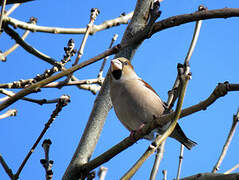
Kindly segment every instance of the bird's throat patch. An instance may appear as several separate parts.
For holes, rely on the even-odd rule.
[[[112,73],[113,77],[117,80],[119,80],[120,79],[122,74],[122,70],[114,70]]]

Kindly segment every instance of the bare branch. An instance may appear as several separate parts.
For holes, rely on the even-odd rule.
[[[109,94],[109,76],[107,75],[103,85],[95,100],[94,105],[85,129],[81,139],[72,159],[63,177],[63,180],[70,180],[77,179],[76,175],[79,173],[79,166],[88,162],[93,152],[103,127],[106,118],[108,113],[112,106]],[[135,12],[128,26],[121,41],[121,48],[119,53],[114,57],[125,57],[131,60],[137,48],[140,46],[141,42],[139,42],[126,46],[127,42],[133,37],[137,34],[137,32],[143,29],[147,23],[147,19],[149,11],[149,7],[153,0],[138,0],[135,8]],[[84,174],[84,170],[80,174]]]
[[[5,4],[12,4],[19,3],[23,3],[31,1],[34,1],[32,0],[7,0],[7,3]],[[1,4],[0,3],[0,5],[1,5]]]
[[[154,164],[150,175],[150,180],[155,180],[156,178],[156,177],[160,163],[163,157],[165,144],[166,140],[157,148],[157,152],[156,152]]]
[[[16,116],[17,112],[17,110],[15,109],[9,109],[7,112],[1,115],[0,114],[0,119],[2,119],[12,116]]]
[[[102,154],[81,167],[82,169],[86,171],[90,171],[108,161],[115,156],[135,143],[141,138],[142,138],[147,134],[151,132],[151,131],[159,126],[168,122],[176,115],[175,114],[174,112],[170,113],[160,117],[146,125],[142,128],[140,132],[136,132],[134,138],[136,139],[132,140],[129,136]],[[182,110],[180,118],[187,116],[199,111],[204,110],[213,103],[220,97],[223,97],[227,92],[232,91],[239,91],[239,84],[237,84],[219,83],[219,84],[215,89],[211,95],[205,100],[193,106],[186,108]]]
[[[35,142],[26,156],[21,164],[19,168],[14,176],[15,179],[18,179],[21,172],[23,168],[33,152],[48,129],[57,116],[64,106],[66,106],[70,101],[70,97],[66,95],[62,95],[59,99],[58,104],[57,103],[56,108],[51,115],[51,116],[47,123],[46,123],[44,128],[39,136]]]
[[[179,161],[177,175],[176,180],[179,180],[181,169],[183,157],[184,150],[184,146],[185,145],[181,144],[180,152]]]
[[[239,164],[236,164],[236,165],[224,173],[225,174],[230,174],[230,173],[238,168],[239,168]]]
[[[3,20],[5,23],[13,25],[14,27],[18,27],[22,29],[29,30],[35,32],[41,32],[59,34],[85,34],[86,30],[86,28],[66,28],[54,27],[50,27],[34,25],[20,21],[11,17],[5,17]],[[95,25],[93,26],[91,32],[90,30],[90,34],[93,34],[99,31],[101,31],[111,27],[117,26],[121,24],[128,24],[128,21],[132,18],[133,12],[131,12],[129,13],[121,16],[111,20],[108,20],[99,25]]]
[[[42,53],[28,44],[24,41],[22,39],[14,30],[9,27],[7,26],[9,25],[4,25],[4,27],[3,27],[5,32],[17,42],[15,43],[17,43],[22,46],[25,50],[31,54],[32,54],[37,57],[44,60],[45,61],[57,67],[59,66],[58,62],[54,59],[53,59],[50,57]]]
[[[46,104],[57,103],[59,99],[60,98],[50,100],[44,99],[39,99],[41,100],[35,99],[30,98],[24,97],[20,99],[34,103],[36,103],[40,105]],[[1,89],[0,87],[0,93],[4,94],[10,97],[4,98],[2,99],[5,101],[9,99],[9,98],[14,96],[15,94],[14,92],[5,90],[6,89]],[[1,99],[0,101],[1,103]]]
[[[21,3],[15,3],[17,4],[13,4],[11,8],[6,12],[5,16],[9,16],[15,9],[21,5]]]
[[[4,169],[6,173],[7,173],[10,178],[14,177],[13,176],[12,170],[11,170],[3,158],[1,154],[0,155],[0,163]]]
[[[103,72],[104,67],[106,63],[106,59],[107,60],[109,56],[108,56],[106,57],[105,57],[103,61],[100,69],[97,77],[100,78],[102,78]],[[114,35],[109,46],[109,48],[113,48],[112,47],[114,43],[117,39],[118,38],[118,34],[114,34]]]
[[[77,65],[79,61],[83,54],[85,45],[86,45],[86,42],[92,28],[93,24],[96,19],[96,18],[100,12],[99,11],[97,8],[92,8],[91,11],[90,20],[88,25],[87,26],[86,31],[83,38],[81,45],[78,51],[77,50],[77,55],[75,61],[72,66],[73,66]],[[72,72],[71,74],[69,74],[65,82],[69,82],[69,81],[71,78],[73,74]]]
[[[51,160],[49,160],[49,156],[50,146],[52,143],[50,139],[45,139],[42,144],[42,146],[44,150],[45,155],[45,159],[41,159],[40,162],[43,166],[45,170],[45,172],[46,174],[45,173],[46,180],[52,180],[53,176],[53,174],[52,167],[54,162]]]
[[[0,20],[0,34],[1,36],[2,26],[3,21],[5,14],[5,12],[6,0],[1,0],[1,5],[2,5],[1,9]]]
[[[233,120],[231,128],[225,143],[223,147],[222,151],[217,162],[213,168],[212,173],[216,173],[218,171],[221,164],[226,154],[228,149],[231,142],[236,129],[237,125],[239,121],[239,108],[236,115],[233,115]]]
[[[98,177],[99,175],[99,180],[105,180],[106,174],[108,170],[108,168],[102,166],[99,168]]]
[[[195,48],[198,38],[202,22],[201,20],[197,21],[196,20],[196,25],[195,25],[193,37],[189,48],[188,51],[187,55],[184,61],[184,64],[187,65],[188,65],[191,58],[193,52]],[[176,100],[178,96],[179,83],[179,79],[178,74],[176,78],[176,79],[172,88],[168,93],[169,96],[168,97],[167,104],[169,109],[171,109],[173,107]],[[201,10],[201,8],[198,9]]]
[[[167,170],[164,170],[162,171],[163,175],[163,180],[167,180]]]
[[[218,179],[223,180],[234,180],[239,178],[239,173],[231,174],[227,174],[211,173],[201,173],[188,177],[186,177],[179,180],[196,180],[194,179],[201,180],[220,180]]]
[[[26,95],[34,92],[38,90],[39,90],[39,88],[51,82],[56,80],[73,72],[80,69],[97,61],[105,57],[115,53],[119,51],[120,47],[119,45],[118,45],[96,56],[95,57],[81,63],[66,70],[54,76],[52,76],[39,82],[33,84],[27,87],[16,94],[2,103],[1,105],[0,103],[0,111],[4,109],[12,104]]]
[[[19,44],[15,43],[17,44],[14,45],[9,49],[3,53],[0,54],[0,60],[2,61],[6,61],[6,56],[13,52],[18,46],[19,48]],[[30,31],[26,30],[28,31],[25,31],[21,38],[22,40],[26,40],[24,39],[29,35]],[[33,17],[31,17],[29,23],[34,24],[38,23],[37,22],[37,19]]]
[[[97,8],[93,8],[92,10],[91,8],[91,14],[89,24],[87,26],[86,31],[83,38],[80,48],[77,53],[77,56],[75,62],[74,61],[73,66],[77,64],[78,64],[80,58],[82,57],[85,45],[88,37],[90,33],[92,28],[93,28],[93,24],[96,19],[96,18],[100,12],[99,11]]]
[[[170,17],[168,18],[155,23],[153,26],[150,36],[157,32],[173,27],[188,23],[201,20],[211,19],[218,18],[222,18],[239,17],[239,8],[222,8],[222,9],[198,11],[194,13],[186,14]]]

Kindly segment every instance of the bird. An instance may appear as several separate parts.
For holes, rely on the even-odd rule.
[[[158,117],[162,116],[167,111],[167,105],[161,99],[154,89],[147,83],[137,75],[132,65],[129,60],[123,57],[119,57],[111,60],[110,71],[110,95],[114,110],[117,117],[126,128],[132,133],[139,130],[146,124]],[[187,138],[178,123],[170,136],[178,141],[184,145],[189,150],[197,144],[197,143]],[[154,138],[155,131],[157,131],[159,135],[166,131],[169,126],[171,122],[170,122],[153,131],[149,134],[143,137],[149,140],[153,140]]]

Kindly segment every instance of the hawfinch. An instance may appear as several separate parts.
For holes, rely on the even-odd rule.
[[[131,65],[130,61],[123,57],[112,59],[110,70],[110,94],[114,109],[116,114],[118,118],[121,122],[129,131],[133,132],[138,130],[144,126],[147,123],[151,121],[156,117],[161,116],[165,111],[167,107],[157,94],[153,88],[139,77],[134,70],[133,66]],[[184,145],[188,149],[190,149],[197,144],[186,137],[178,123],[170,136],[178,141]],[[170,126],[170,122],[161,128],[156,130],[160,135]],[[144,138],[150,140],[154,139],[154,132],[149,133],[151,134],[145,136]]]

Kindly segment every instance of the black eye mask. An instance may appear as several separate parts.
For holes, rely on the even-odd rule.
[[[117,80],[119,80],[120,79],[122,74],[122,70],[114,70],[112,73],[113,77]]]

